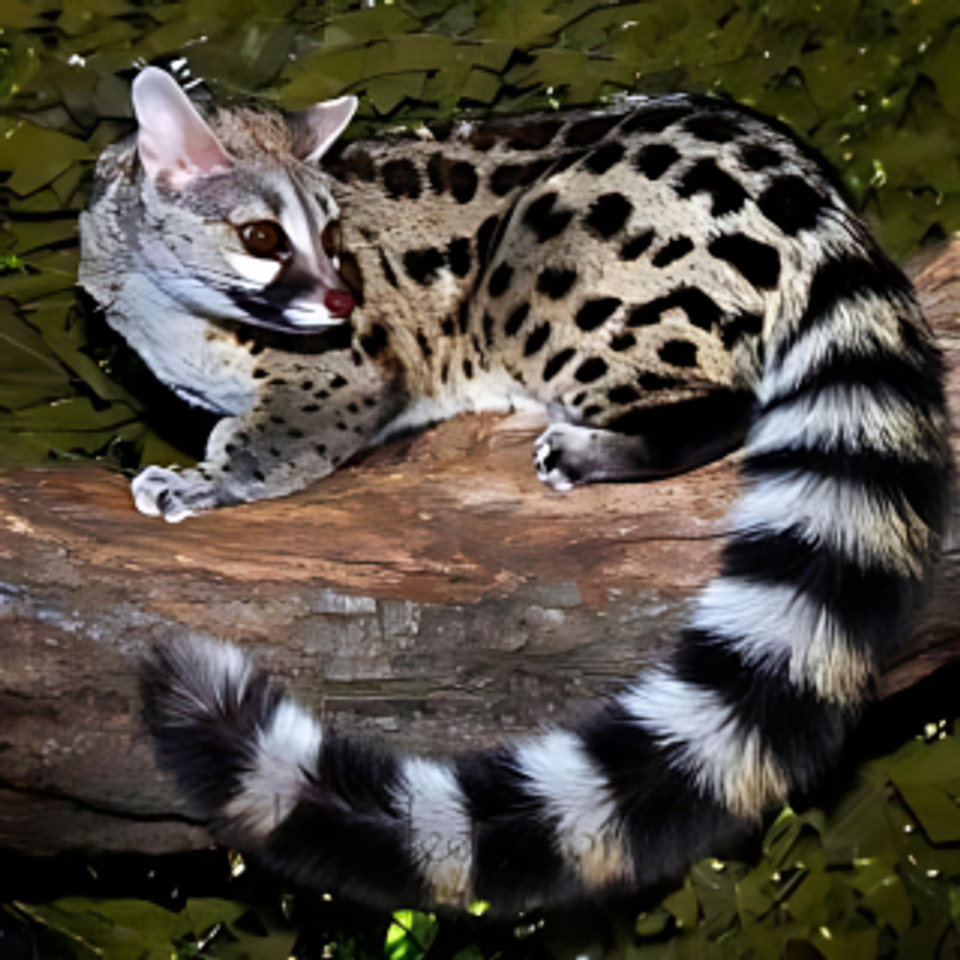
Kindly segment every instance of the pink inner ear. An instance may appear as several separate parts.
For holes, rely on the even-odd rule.
[[[134,81],[132,94],[135,112],[139,123],[138,148],[141,160],[148,175],[154,180],[162,176],[171,187],[180,188],[196,178],[226,171],[230,166],[230,159],[213,133],[172,77],[161,70],[151,67],[143,70]]]

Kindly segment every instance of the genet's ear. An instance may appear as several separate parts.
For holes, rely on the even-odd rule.
[[[293,153],[299,159],[305,162],[316,162],[323,156],[350,122],[358,106],[358,99],[353,96],[344,96],[337,99],[321,102],[303,111],[290,115],[288,121],[293,137]]]
[[[197,178],[229,170],[231,160],[187,96],[170,75],[155,67],[146,67],[134,80],[132,88],[133,107],[139,124],[138,151],[145,170],[152,180],[164,175],[166,183],[177,190]]]

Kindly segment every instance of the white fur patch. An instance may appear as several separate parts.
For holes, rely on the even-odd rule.
[[[805,540],[837,550],[854,562],[866,565],[878,564],[905,575],[917,576],[922,574],[919,557],[928,555],[930,534],[924,522],[911,511],[907,503],[897,504],[879,500],[855,482],[808,475],[795,476],[787,475],[773,479],[767,478],[745,490],[733,510],[732,519],[736,529],[742,531],[761,530],[780,531],[796,528]]]
[[[469,898],[472,857],[472,823],[464,808],[464,797],[452,771],[440,763],[418,758],[409,758],[404,762],[405,793],[396,799],[407,806],[410,828],[410,843],[412,855],[422,870],[436,902],[463,905]]]
[[[715,694],[700,687],[685,683],[662,668],[650,672],[617,699],[637,721],[664,744],[679,748],[679,764],[703,792],[710,794],[735,813],[747,817],[757,817],[772,799],[785,797],[789,784],[788,778],[768,751],[763,748],[758,730],[743,730],[732,719],[732,711]]]
[[[734,577],[722,577],[713,581],[697,596],[690,626],[729,639],[730,646],[747,662],[760,667],[766,662],[778,665],[787,660],[789,679],[800,689],[813,689],[822,699],[840,703],[857,703],[863,699],[865,687],[873,671],[871,662],[853,648],[844,632],[829,613],[792,587],[758,584]]]
[[[173,666],[173,682],[169,696],[164,700],[165,722],[169,725],[193,725],[198,717],[208,717],[222,714],[227,705],[225,701],[228,689],[237,699],[241,697],[253,673],[252,663],[238,647],[209,640],[191,639],[170,644],[165,651]]]
[[[259,837],[266,836],[286,818],[296,803],[305,782],[304,770],[315,768],[322,737],[320,725],[293,701],[285,700],[277,708],[268,727],[258,732],[254,765],[242,778],[242,791],[226,806],[226,816],[238,822],[245,831]]]
[[[529,778],[526,789],[542,798],[551,814],[556,817],[559,845],[564,856],[578,873],[586,890],[598,890],[632,876],[632,862],[617,821],[617,807],[610,795],[609,784],[586,752],[580,739],[570,732],[554,731],[535,741],[517,747],[519,770]]]
[[[271,258],[255,257],[228,251],[224,253],[224,257],[236,273],[245,280],[259,287],[265,287],[276,279],[280,272],[282,266],[280,262]]]

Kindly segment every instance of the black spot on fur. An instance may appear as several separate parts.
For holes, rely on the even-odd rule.
[[[433,153],[427,163],[427,173],[431,186],[435,193],[439,195],[444,193],[447,188],[447,171],[449,163],[440,151]]]
[[[338,374],[333,377],[328,385],[333,389],[339,389],[347,385],[347,380],[342,376]]]
[[[545,322],[536,328],[527,338],[524,348],[524,357],[529,357],[537,353],[544,345],[550,336],[551,328],[549,322]]]
[[[722,314],[719,306],[699,288],[681,287],[669,294],[634,308],[627,321],[628,326],[633,327],[651,325],[659,322],[660,316],[669,309],[679,308],[685,311],[691,324],[705,330],[710,330],[715,323],[719,323]]]
[[[552,165],[551,174],[556,174],[566,170],[578,163],[589,154],[589,150],[585,148],[569,151],[558,158]]]
[[[576,354],[576,350],[572,348],[566,348],[552,356],[547,362],[544,367],[542,377],[544,382],[548,382],[554,378],[560,371]]]
[[[655,231],[652,229],[648,229],[623,243],[619,253],[620,258],[625,261],[632,261],[638,259],[651,245],[655,237]]]
[[[269,374],[267,370],[260,368],[256,368],[252,375],[254,379],[262,379],[266,378]]]
[[[470,247],[470,242],[468,238],[456,238],[448,244],[447,255],[451,270],[458,277],[464,277],[470,272],[472,261]]]
[[[773,289],[779,281],[781,264],[779,252],[772,247],[739,233],[720,236],[710,242],[708,249],[713,256],[729,263],[741,273],[747,281],[757,287],[765,289]]]
[[[600,326],[615,312],[622,302],[619,298],[611,297],[604,297],[586,301],[580,308],[575,316],[575,323],[581,330],[589,332]]]
[[[437,279],[440,269],[444,266],[445,260],[443,253],[435,248],[428,248],[419,250],[409,250],[404,253],[403,261],[406,273],[416,282],[424,286],[429,286]]]
[[[458,308],[458,315],[457,319],[459,331],[463,336],[467,333],[469,318],[469,301],[465,299],[460,304]]]
[[[578,276],[574,269],[547,267],[539,275],[536,288],[538,292],[544,294],[554,300],[559,300],[567,294]]]
[[[567,146],[578,147],[590,146],[601,139],[615,126],[619,123],[621,117],[614,115],[592,117],[576,123],[566,132],[564,140]]]
[[[399,199],[404,196],[413,199],[418,199],[421,194],[421,187],[420,178],[415,166],[409,159],[400,159],[387,162],[381,170],[381,174],[385,188],[392,199]]]
[[[514,189],[527,186],[535,181],[552,164],[551,160],[542,159],[525,164],[505,164],[499,167],[490,175],[490,190],[497,196],[504,196]]]
[[[478,230],[476,247],[479,267],[482,269],[486,264],[489,258],[491,244],[500,222],[498,216],[494,215],[489,217],[483,222]]]
[[[613,338],[610,343],[611,349],[616,352],[622,352],[630,349],[635,346],[637,342],[635,336],[630,333],[624,333]]]
[[[629,385],[623,385],[613,388],[608,391],[607,395],[610,402],[618,404],[629,404],[639,399],[640,395],[635,388]]]
[[[651,391],[656,391],[670,389],[678,386],[678,381],[673,378],[669,378],[652,372],[645,372],[638,377],[637,382],[644,390]]]
[[[484,313],[482,322],[485,343],[488,350],[494,347],[494,318],[488,313]]]
[[[674,366],[685,367],[695,367],[697,363],[697,345],[688,341],[676,340],[669,340],[658,349],[658,355],[661,360]]]
[[[529,313],[529,304],[524,303],[515,309],[506,322],[504,328],[505,335],[512,336],[516,335],[526,319]]]
[[[654,267],[662,268],[680,259],[690,253],[695,248],[691,239],[687,237],[678,237],[672,239],[657,251],[651,261]]]
[[[462,161],[452,164],[449,174],[449,181],[452,194],[458,203],[465,204],[472,200],[476,193],[478,185],[478,177],[475,169],[472,164]]]
[[[528,207],[523,216],[523,222],[536,234],[538,241],[542,243],[560,234],[569,224],[574,214],[573,210],[563,208],[554,209],[559,195],[555,192],[550,192],[541,196]]]
[[[700,140],[715,143],[725,143],[730,142],[744,135],[744,128],[730,116],[718,113],[704,113],[687,119],[684,124],[684,128]]]
[[[625,152],[625,148],[621,143],[614,141],[603,145],[591,152],[584,161],[584,167],[595,175],[602,175],[621,160]]]
[[[502,296],[506,291],[510,285],[514,272],[513,268],[506,262],[502,262],[495,269],[491,275],[488,284],[488,291],[491,296],[496,298]]]
[[[692,107],[686,104],[671,104],[646,107],[642,107],[623,122],[621,129],[623,133],[630,134],[637,132],[659,133],[691,113]]]
[[[801,177],[792,175],[780,178],[764,191],[757,202],[762,213],[785,233],[790,236],[794,236],[801,230],[811,229],[816,226],[820,213],[828,204],[828,198]]]
[[[741,151],[741,157],[745,165],[751,169],[756,171],[780,165],[784,160],[779,152],[765,145],[760,144],[744,145]]]
[[[470,358],[464,358],[462,365],[463,373],[467,379],[472,379],[473,375],[473,366],[472,362]]]
[[[672,145],[666,144],[654,143],[643,146],[637,153],[634,163],[637,170],[650,180],[658,180],[680,157],[679,153]]]
[[[378,250],[381,267],[385,278],[390,285],[395,288],[399,288],[398,279],[382,248],[379,248]]]
[[[455,334],[455,325],[452,317],[448,316],[441,321],[441,331],[444,336],[449,337],[453,337]]]
[[[388,344],[388,333],[385,327],[378,323],[373,323],[368,334],[360,337],[360,344],[365,353],[372,359],[376,359]]]
[[[607,363],[601,357],[592,357],[583,362],[577,369],[574,374],[577,381],[581,383],[591,383],[605,375],[608,369]]]
[[[741,312],[731,317],[725,318],[722,322],[722,341],[725,348],[730,349],[745,336],[759,336],[763,329],[763,319],[761,315],[745,312]]]
[[[556,135],[562,125],[562,121],[554,120],[542,120],[538,122],[529,121],[522,123],[511,133],[508,144],[512,149],[521,150],[538,150],[548,145]]]
[[[621,193],[611,193],[600,196],[592,205],[589,214],[584,218],[584,223],[604,239],[608,239],[621,230],[624,226],[633,209],[633,205]]]
[[[745,189],[733,178],[719,168],[714,159],[701,159],[682,176],[676,189],[679,197],[688,198],[698,193],[708,193],[712,198],[712,214],[718,217],[741,209],[747,197]]]

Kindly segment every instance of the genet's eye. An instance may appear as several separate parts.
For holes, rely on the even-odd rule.
[[[322,232],[321,239],[322,248],[329,258],[333,259],[340,256],[342,246],[342,239],[340,221],[334,220],[327,223]]]
[[[265,258],[283,259],[291,254],[291,248],[290,243],[282,227],[273,221],[264,220],[251,222],[240,226],[238,232],[241,241],[249,254],[256,257]]]

